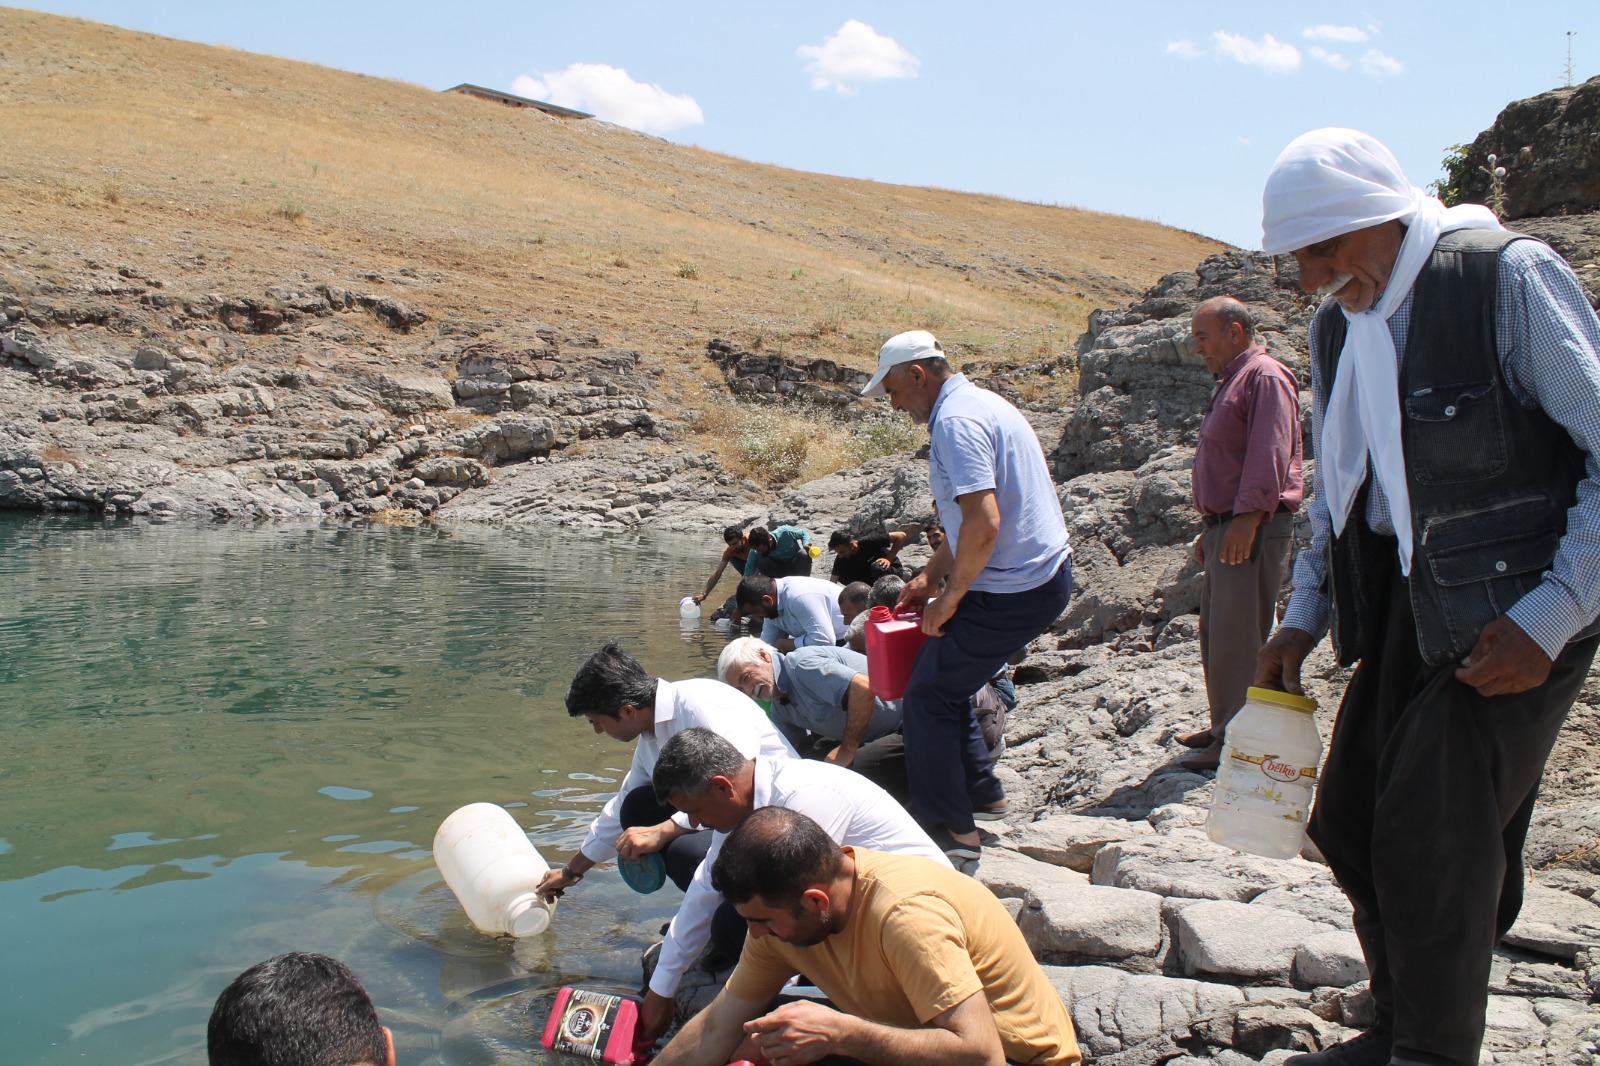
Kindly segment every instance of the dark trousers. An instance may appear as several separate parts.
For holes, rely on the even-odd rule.
[[[1483,1034],[1493,946],[1514,921],[1522,901],[1522,851],[1543,767],[1568,710],[1582,687],[1600,637],[1569,644],[1559,655],[1544,686],[1525,693],[1485,698],[1453,677],[1456,663],[1432,668],[1421,660],[1409,592],[1388,551],[1393,570],[1374,606],[1383,612],[1376,653],[1361,661],[1340,706],[1309,829],[1354,908],[1354,925],[1368,963],[1379,1031],[1392,1035],[1394,1056],[1440,1066],[1476,1066]]]
[[[973,809],[998,803],[1005,797],[971,708],[970,696],[998,672],[1007,658],[1045,630],[1064,611],[1070,598],[1072,575],[1069,558],[1051,579],[1036,588],[1018,593],[968,592],[944,627],[944,636],[928,639],[920,649],[903,700],[902,730],[909,792],[914,815],[926,826],[943,826],[953,833],[974,832]]]
[[[682,891],[686,891],[712,843],[712,832],[707,829],[677,837],[662,852],[668,878]],[[624,829],[657,825],[677,814],[676,809],[656,799],[652,785],[646,784],[633,789],[624,799],[618,818]],[[746,923],[725,900],[714,913],[711,929],[711,944],[719,953],[736,960],[741,953],[746,931]]]

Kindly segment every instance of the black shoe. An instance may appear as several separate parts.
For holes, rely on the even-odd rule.
[[[936,826],[928,831],[931,840],[947,857],[958,870],[964,861],[980,859],[981,855],[981,844],[977,845],[964,844],[956,840],[944,826]]]
[[[1284,1060],[1282,1066],[1389,1066],[1392,1050],[1392,1038],[1386,1034],[1370,1030],[1318,1052],[1295,1055]]]

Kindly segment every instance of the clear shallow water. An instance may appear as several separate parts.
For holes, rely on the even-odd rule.
[[[715,538],[602,538],[491,529],[116,524],[0,514],[0,975],[0,1025],[7,1063],[204,1063],[204,1025],[217,992],[242,969],[281,950],[320,950],[343,957],[367,983],[407,1065],[538,1061],[536,1023],[561,983],[637,987],[639,955],[678,901],[674,889],[638,897],[606,866],[561,902],[550,933],[518,942],[481,937],[461,915],[428,856],[434,829],[452,809],[480,799],[508,805],[550,858],[565,858],[625,770],[630,751],[567,716],[561,701],[576,665],[606,639],[619,639],[659,677],[711,676],[723,639],[709,628],[682,630],[676,600],[697,589],[717,557]]]

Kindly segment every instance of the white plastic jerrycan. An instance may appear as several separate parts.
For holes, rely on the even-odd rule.
[[[1250,687],[1245,704],[1228,725],[1207,826],[1211,840],[1229,847],[1273,858],[1290,858],[1300,853],[1321,759],[1321,741],[1314,722],[1315,700],[1276,690]]]
[[[475,927],[490,935],[532,936],[544,931],[549,925],[555,904],[543,901],[534,890],[550,867],[509,813],[495,804],[479,802],[458,809],[441,824],[434,838],[433,855],[438,868]]]

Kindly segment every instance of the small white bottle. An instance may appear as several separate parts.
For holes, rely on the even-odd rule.
[[[1247,691],[1247,701],[1227,727],[1207,827],[1211,840],[1228,847],[1273,858],[1290,858],[1300,853],[1321,759],[1321,741],[1314,722],[1315,700],[1275,690],[1251,687]]]
[[[544,931],[549,925],[555,904],[545,902],[535,891],[549,866],[508,811],[494,804],[479,802],[459,808],[442,823],[434,837],[433,854],[439,870],[475,927],[490,935],[532,936]]]

